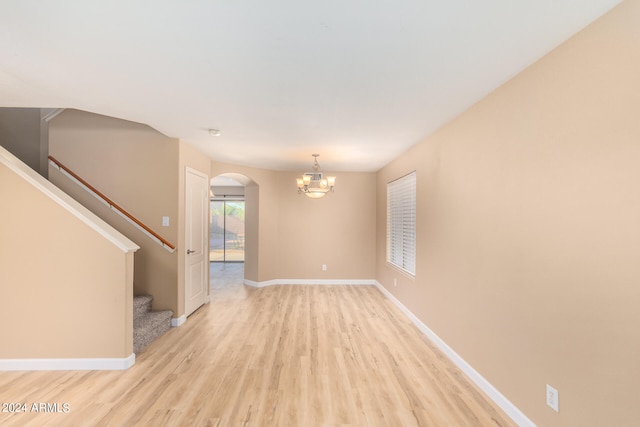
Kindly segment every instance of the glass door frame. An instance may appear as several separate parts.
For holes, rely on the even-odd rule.
[[[222,202],[223,220],[223,246],[222,250],[223,254],[223,260],[211,260],[211,255],[209,255],[209,262],[230,263],[235,262],[239,263],[243,263],[245,259],[244,252],[244,244],[243,247],[243,253],[242,260],[227,260],[227,241],[226,237],[227,229],[226,223],[227,219],[226,208],[226,202],[243,202],[245,209],[246,209],[245,196],[236,196],[225,195],[221,196],[211,196],[209,199],[210,204],[213,202]],[[212,215],[211,219],[214,217]],[[246,216],[246,210],[245,213]]]

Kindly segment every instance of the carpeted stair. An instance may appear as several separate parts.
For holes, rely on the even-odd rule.
[[[133,312],[134,317],[133,324],[133,341],[134,353],[138,353],[153,341],[167,331],[171,326],[171,319],[174,313],[170,310],[151,311],[152,296],[146,295],[144,296],[135,296],[133,303]]]

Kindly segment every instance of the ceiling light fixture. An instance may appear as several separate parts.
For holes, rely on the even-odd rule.
[[[308,197],[316,199],[324,197],[329,191],[333,192],[336,178],[332,176],[323,177],[323,173],[319,171],[320,166],[317,160],[318,154],[313,154],[314,159],[313,168],[313,172],[307,172],[303,174],[301,178],[296,179],[299,194],[304,194]]]
[[[214,137],[220,136],[221,133],[220,130],[216,129],[209,129],[209,134],[212,136],[216,136]]]

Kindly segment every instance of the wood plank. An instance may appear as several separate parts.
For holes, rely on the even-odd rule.
[[[0,372],[0,402],[48,403],[69,404],[69,413],[0,413],[0,426],[44,425],[130,425],[311,426],[332,425],[369,426],[515,426],[513,422],[480,391],[413,326],[410,321],[373,286],[274,286],[257,289],[237,285],[237,289],[214,292],[212,302],[196,311],[183,326],[171,330],[138,355],[135,366],[125,371],[99,372]]]

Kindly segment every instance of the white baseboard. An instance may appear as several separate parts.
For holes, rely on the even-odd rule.
[[[405,314],[418,328],[425,335],[460,369],[497,405],[519,426],[524,427],[536,427],[536,425],[479,373],[461,357],[417,317],[392,294],[383,286],[379,282],[375,281],[377,288]]]
[[[128,358],[103,358],[69,359],[0,359],[0,371],[40,371],[45,370],[49,371],[60,370],[66,370],[70,371],[77,370],[126,370],[135,364],[135,354],[131,354]]]
[[[245,278],[243,284],[257,288],[278,285],[377,285],[375,280],[333,279],[276,279],[267,281],[257,282],[246,279]]]
[[[185,323],[187,317],[185,316],[187,315],[183,315],[177,318],[172,318],[171,321],[171,327],[178,327]]]

